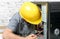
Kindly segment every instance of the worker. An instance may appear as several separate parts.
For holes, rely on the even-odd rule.
[[[36,32],[34,35],[34,30],[35,30],[37,26],[38,28],[39,23],[40,25],[42,21],[41,11],[39,7],[35,4],[30,2],[24,2],[19,10],[19,13],[14,14],[13,16],[9,21],[9,23],[7,27],[4,31],[3,34],[3,38],[6,39],[37,39],[37,37]]]

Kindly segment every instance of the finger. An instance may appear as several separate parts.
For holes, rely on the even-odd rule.
[[[33,37],[32,38],[36,39],[38,37],[36,35]]]
[[[36,35],[32,34],[29,36],[33,37]]]

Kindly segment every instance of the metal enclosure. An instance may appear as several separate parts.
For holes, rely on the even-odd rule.
[[[49,11],[48,16],[48,30],[49,34],[48,32],[49,39],[60,39],[60,2],[49,2],[48,5],[48,13]]]

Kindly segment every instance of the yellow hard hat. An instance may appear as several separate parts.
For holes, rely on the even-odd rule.
[[[41,10],[40,10],[36,4],[29,2],[24,2],[21,7],[19,11],[20,16],[26,21],[32,24],[36,24],[36,25],[42,22]]]

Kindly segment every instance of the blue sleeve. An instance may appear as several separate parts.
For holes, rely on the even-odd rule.
[[[14,31],[16,27],[19,22],[20,17],[18,13],[14,14],[12,18],[9,20],[9,24],[8,24],[7,28],[12,29],[10,30]]]

